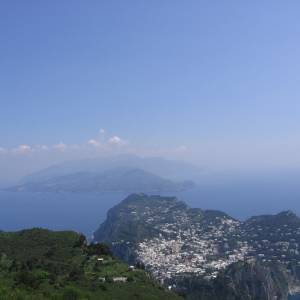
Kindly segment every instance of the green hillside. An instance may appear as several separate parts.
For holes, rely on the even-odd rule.
[[[71,300],[84,299],[141,299],[145,300],[174,299],[180,299],[179,297],[165,290],[150,279],[148,275],[143,270],[137,269],[132,270],[125,264],[112,257],[109,249],[104,244],[87,245],[85,237],[74,232],[54,232],[42,229],[32,229],[12,233],[0,232],[0,299],[28,299],[32,300],[55,299]]]

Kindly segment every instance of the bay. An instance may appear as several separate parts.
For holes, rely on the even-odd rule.
[[[34,227],[41,227],[56,230],[74,230],[83,233],[90,238],[92,234],[105,219],[107,212],[110,208],[123,200],[129,194],[118,192],[92,193],[46,193],[16,192],[0,191],[0,230],[4,230],[11,231]],[[174,193],[164,193],[168,196],[175,196],[184,201],[190,206],[205,209],[214,209],[223,211],[238,219],[243,220],[254,215],[267,214],[272,214],[287,210],[291,210],[300,215],[300,185],[296,184],[275,184],[254,183],[256,184],[249,184],[199,185],[196,188],[185,191]]]

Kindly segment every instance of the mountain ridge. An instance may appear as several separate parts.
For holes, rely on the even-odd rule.
[[[202,172],[202,168],[195,166],[194,165],[183,161],[171,160],[159,157],[142,157],[131,154],[124,154],[122,155],[94,158],[79,160],[71,160],[56,164],[26,176],[21,179],[20,184],[48,179],[50,178],[84,171],[89,172],[103,172],[110,169],[121,168],[142,169],[146,171],[168,179],[181,181],[187,179],[193,180],[196,177]]]
[[[52,191],[75,192],[108,192],[112,191],[123,192],[173,192],[188,189],[194,186],[194,183],[190,181],[175,182],[161,177],[141,169],[124,167],[107,170],[102,172],[80,172],[46,179],[38,181],[21,184],[10,188],[9,190],[20,191],[29,191],[48,192]]]

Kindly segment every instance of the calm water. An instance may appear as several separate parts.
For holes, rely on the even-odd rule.
[[[300,295],[292,295],[294,296],[289,296],[288,300],[300,300]]]
[[[255,183],[251,184],[239,184],[212,186],[205,186],[183,192],[178,194],[179,197],[187,202],[191,207],[199,207],[205,209],[215,209],[223,211],[236,218],[243,220],[254,215],[267,214],[272,214],[287,210],[291,210],[300,216],[300,184],[271,184],[260,184]]]
[[[123,193],[84,193],[80,194],[68,193],[31,193],[9,192],[0,192],[0,230],[18,230],[23,228],[38,227],[43,227],[57,230],[68,229],[79,231],[89,236],[104,220],[108,209],[123,200],[127,195]],[[291,186],[287,186],[273,185],[269,187],[265,185],[224,185],[222,186],[212,186],[200,187],[187,191],[179,193],[176,196],[185,201],[192,207],[199,207],[205,209],[217,209],[226,212],[232,216],[240,219],[244,219],[253,215],[279,212],[283,210],[291,209],[300,215],[300,187],[295,185]]]
[[[40,227],[48,228],[58,230],[69,229],[82,232],[88,236],[94,231],[105,218],[108,209],[122,200],[127,195],[120,193],[105,193],[101,194],[91,193],[78,194],[70,193],[30,193],[8,192],[0,192],[0,230],[18,230],[23,228]]]

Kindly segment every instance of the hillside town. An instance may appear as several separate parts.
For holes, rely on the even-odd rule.
[[[299,245],[300,229],[300,225],[299,221],[292,224],[281,224],[266,226],[253,221],[244,223],[239,222],[225,216],[221,218],[217,216],[209,222],[202,222],[187,225],[190,221],[185,214],[184,218],[177,218],[179,222],[154,225],[160,232],[158,236],[151,239],[145,239],[138,244],[136,252],[138,261],[142,262],[148,270],[152,273],[154,277],[163,282],[179,276],[191,274],[208,279],[216,278],[220,270],[224,269],[229,265],[238,261],[249,261],[255,259],[265,263],[278,262],[286,265],[292,263],[300,265]],[[286,215],[287,218],[291,216]]]
[[[205,228],[202,223],[191,224],[187,229],[187,218],[178,220],[178,223],[167,223],[158,227],[160,231],[159,236],[152,239],[147,239],[139,243],[137,249],[137,260],[141,261],[145,266],[153,275],[153,276],[161,281],[185,274],[192,274],[202,276],[208,279],[216,277],[220,269],[224,269],[230,264],[239,260],[243,260],[250,249],[246,241],[234,243],[235,247],[232,247],[232,237],[235,233],[238,234],[238,230],[239,222],[225,217],[215,217],[216,222],[211,221]]]

